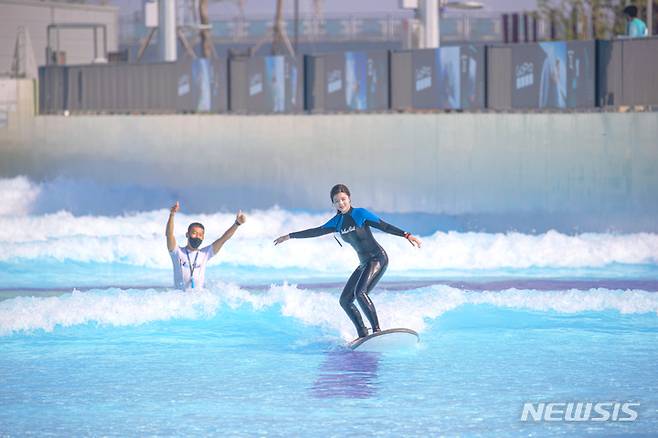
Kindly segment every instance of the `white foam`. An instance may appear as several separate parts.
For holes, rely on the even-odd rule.
[[[38,197],[41,191],[40,187],[32,183],[24,176],[19,176],[11,179],[0,179],[0,216],[19,215],[24,215],[29,214],[32,210],[33,204]]]
[[[658,293],[635,290],[611,290],[598,288],[585,291],[580,290],[552,291],[521,290],[511,289],[499,292],[486,291],[482,292],[464,292],[468,303],[475,304],[488,304],[500,307],[532,310],[546,312],[551,311],[562,313],[600,312],[613,310],[623,314],[658,313]]]
[[[110,289],[110,290],[84,293],[77,291],[60,296],[43,298],[31,297],[20,297],[0,302],[0,334],[7,334],[12,332],[42,330],[50,332],[57,326],[66,327],[91,323],[116,326],[137,325],[149,322],[177,318],[196,318],[213,314],[218,304],[218,297],[208,293],[186,294],[180,291],[159,292],[154,290],[145,291]]]
[[[210,289],[191,292],[114,289],[81,293],[76,291],[57,297],[40,298],[20,297],[0,302],[0,336],[18,332],[51,331],[58,327],[67,327],[92,323],[113,326],[127,326],[174,319],[212,318],[223,305],[234,311],[243,306],[258,312],[278,305],[282,316],[294,318],[306,325],[319,327],[329,334],[337,335],[346,341],[354,338],[354,328],[338,303],[338,294],[320,290],[306,290],[287,284],[271,286],[267,292],[251,292],[231,284],[214,284]],[[373,295],[382,327],[407,327],[423,333],[428,322],[464,304],[487,304],[502,308],[522,309],[545,312],[569,313],[615,311],[624,314],[658,313],[658,294],[642,291],[620,291],[603,289],[558,291],[509,290],[497,292],[469,292],[442,285],[436,285],[412,291],[381,291]]]
[[[380,233],[375,236],[387,251],[391,260],[388,272],[458,270],[499,269],[604,267],[613,263],[658,265],[658,233],[610,234],[586,233],[572,236],[550,231],[540,235],[527,235],[513,232],[504,234],[440,232],[425,237],[422,249],[414,248],[404,239]],[[64,212],[42,215],[17,216],[0,216],[0,261],[53,259],[63,261],[118,263],[156,268],[170,268],[170,261],[166,249],[164,230],[169,211],[161,210],[112,217],[102,216],[77,216]],[[274,208],[247,212],[248,221],[225,246],[220,255],[211,264],[229,259],[232,264],[259,268],[302,269],[324,272],[348,272],[357,264],[356,254],[347,244],[340,248],[331,235],[313,239],[295,239],[275,247],[272,242],[274,238],[292,231],[317,226],[325,222],[330,215],[298,213]],[[201,221],[206,227],[206,245],[218,237],[233,223],[235,213],[220,213],[194,216],[180,213],[176,216],[176,236],[179,244],[184,245],[186,227],[190,222]]]
[[[650,233],[614,234],[585,233],[571,236],[549,230],[546,234],[528,235],[514,232],[493,234],[479,233],[438,232],[426,238],[422,251],[413,251],[406,242],[382,236],[382,243],[386,242],[386,248],[391,252],[400,252],[410,268],[423,269],[478,269],[548,267],[565,268],[602,267],[613,263],[634,264],[658,264],[658,235]]]
[[[34,214],[37,198],[48,198],[80,189],[84,192],[76,202],[80,203],[90,198],[109,203],[119,203],[127,195],[120,190],[113,194],[95,193],[98,188],[84,190],[81,182],[59,180],[38,184],[23,177],[0,179],[0,261],[23,262],[49,259],[61,261],[116,263],[162,269],[170,268],[170,260],[166,250],[164,230],[168,215],[167,204],[157,210],[113,216],[75,215],[66,211],[43,214]],[[405,239],[377,232],[377,239],[388,252],[390,259],[389,272],[398,273],[426,271],[436,275],[446,271],[546,268],[600,268],[613,264],[636,265],[658,265],[658,233],[615,234],[607,233],[588,233],[568,235],[553,231],[535,235],[516,233],[439,232],[424,237],[423,249],[413,248]],[[220,255],[211,261],[211,265],[227,259],[235,265],[258,268],[298,269],[343,275],[355,268],[357,260],[354,252],[347,244],[340,248],[331,235],[313,239],[295,239],[276,247],[271,243],[277,236],[326,223],[333,213],[313,214],[286,211],[275,207],[267,210],[248,211],[248,221],[227,244]],[[184,246],[186,225],[199,220],[206,226],[206,245],[218,237],[233,223],[235,212],[194,215],[187,215],[183,204],[182,212],[176,215],[176,239]]]

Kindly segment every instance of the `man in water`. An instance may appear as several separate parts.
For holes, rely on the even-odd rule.
[[[246,215],[239,210],[233,225],[218,239],[206,247],[199,249],[204,238],[205,228],[201,223],[196,222],[189,225],[186,235],[188,242],[186,247],[178,247],[174,234],[174,216],[180,209],[179,201],[171,207],[166,229],[167,246],[173,264],[174,278],[174,287],[183,290],[190,288],[204,288],[205,271],[208,260],[218,253],[226,241],[230,239],[236,231],[246,220]]]

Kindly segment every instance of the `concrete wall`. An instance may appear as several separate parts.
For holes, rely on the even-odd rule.
[[[30,80],[19,80],[4,78],[0,78],[0,158],[6,151],[6,147],[10,144],[4,143],[8,139],[20,143],[27,132],[33,127],[37,104],[36,97],[37,92],[36,87],[36,81]]]
[[[256,116],[214,115],[113,116],[35,116],[23,114],[9,113],[9,124],[0,130],[0,177],[26,175],[38,181],[61,177],[83,179],[110,185],[118,183],[169,189],[172,194],[184,194],[192,190],[207,190],[209,202],[218,208],[240,205],[244,208],[279,206],[290,208],[329,210],[328,192],[333,183],[344,182],[352,188],[355,203],[384,212],[420,212],[458,216],[481,215],[506,218],[542,217],[557,221],[573,216],[575,226],[598,220],[598,227],[615,227],[617,223],[641,222],[658,229],[658,113],[543,113],[300,115]]]
[[[108,36],[108,51],[118,51],[118,8],[106,6],[80,5],[58,2],[27,0],[0,0],[0,75],[10,71],[14,53],[18,27],[23,26],[28,29],[36,62],[38,66],[46,64],[45,50],[47,45],[47,25],[57,23],[97,23],[107,25]],[[94,54],[92,30],[79,30],[62,30],[60,36],[60,50],[65,51],[67,64],[83,64],[92,63]],[[98,39],[98,51],[102,56],[102,35],[99,30]]]

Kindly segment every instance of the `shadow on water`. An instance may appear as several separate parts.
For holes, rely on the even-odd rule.
[[[327,351],[325,359],[319,369],[319,374],[311,389],[312,396],[319,398],[355,398],[360,399],[373,397],[377,391],[377,382],[379,363],[379,353],[346,350]]]

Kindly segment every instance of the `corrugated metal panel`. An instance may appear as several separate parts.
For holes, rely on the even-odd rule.
[[[621,84],[624,105],[653,105],[658,104],[658,38],[641,38],[643,39],[626,40],[622,41],[621,63],[623,68]]]
[[[599,106],[618,105],[623,104],[622,83],[623,74],[622,69],[622,41],[597,41],[597,102]]]
[[[438,49],[394,52],[351,52],[306,56],[303,71],[300,63],[271,57],[232,60],[230,68],[231,87],[228,91],[229,67],[226,59],[213,60],[197,59],[174,63],[56,66],[40,69],[41,111],[45,113],[65,110],[105,112],[222,112],[228,110],[229,90],[232,111],[249,113],[300,112],[304,100],[306,109],[313,112],[332,111],[350,112],[395,109],[472,109],[486,107],[494,109],[575,108],[590,108],[596,105],[657,105],[658,98],[658,38],[629,40],[599,41],[595,49],[592,41],[556,42],[487,47],[486,59],[481,47],[465,45]]]
[[[45,66],[39,68],[39,100],[41,113],[57,113],[63,111],[65,107],[67,88],[67,79],[68,69],[60,66]]]
[[[325,60],[323,56],[306,56],[305,63],[306,93],[306,109],[312,112],[323,111],[325,108],[325,102],[324,85],[326,80],[325,75]]]
[[[487,81],[488,107],[494,109],[511,109],[511,103],[513,75],[512,68],[512,49],[509,47],[488,47],[487,52]]]
[[[567,107],[574,108],[591,108],[596,106],[596,41],[569,41],[567,45]]]
[[[412,108],[413,67],[412,66],[412,51],[404,51],[402,52],[392,52],[390,57],[391,73],[391,89],[390,93],[391,97],[391,109],[398,110],[406,110]]]
[[[266,57],[235,58],[230,60],[231,79],[231,85],[230,89],[232,105],[231,110],[238,113],[254,113],[258,114],[273,113],[291,113],[303,111],[303,82],[304,78],[303,63],[301,58],[293,58],[285,56],[270,56]]]
[[[248,86],[247,71],[247,58],[234,58],[229,61],[230,86],[229,93],[230,111],[237,113],[247,113],[247,90]]]
[[[389,95],[389,56],[387,51],[362,51],[326,54],[308,57],[306,78],[307,102],[309,111],[375,111],[386,110],[390,108]]]

